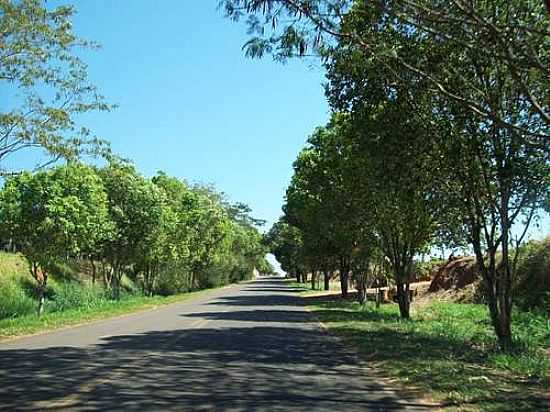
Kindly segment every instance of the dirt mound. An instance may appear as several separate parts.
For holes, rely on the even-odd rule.
[[[434,267],[431,274],[432,280],[428,292],[436,292],[442,290],[457,290],[465,288],[466,286],[474,283],[478,278],[478,273],[475,256],[461,256],[459,257],[450,257],[448,261],[443,265]]]

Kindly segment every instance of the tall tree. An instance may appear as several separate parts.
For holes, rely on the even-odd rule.
[[[453,85],[464,92],[471,91],[470,97],[489,108],[491,116],[479,113],[460,102],[433,91],[432,83],[416,73],[398,65],[390,70],[369,58],[370,54],[352,39],[342,39],[327,63],[329,83],[328,94],[332,106],[361,116],[365,111],[372,111],[381,100],[391,101],[397,94],[408,103],[401,108],[405,116],[422,121],[429,150],[430,176],[438,188],[441,204],[445,206],[448,232],[462,232],[473,248],[486,286],[491,319],[501,346],[505,348],[511,346],[511,287],[514,276],[516,256],[510,255],[511,245],[516,252],[522,237],[511,239],[513,225],[523,224],[525,230],[540,207],[548,188],[550,149],[547,141],[541,136],[547,133],[547,126],[542,115],[533,109],[531,100],[525,96],[525,86],[510,73],[509,63],[474,45],[460,48],[454,42],[433,45],[434,39],[429,36],[408,38],[379,23],[378,29],[386,35],[396,37],[400,45],[399,52],[420,65],[426,57],[438,50],[432,57],[436,67],[446,72]],[[343,22],[350,31],[372,26],[372,14],[351,12]],[[503,17],[502,3],[494,2],[495,16]],[[500,270],[497,264],[497,253],[502,256]],[[519,7],[515,2],[511,2],[510,10]]]
[[[295,275],[298,282],[302,282],[302,274],[305,270],[304,264],[302,259],[303,253],[303,244],[302,235],[299,229],[289,224],[281,217],[277,222],[276,221],[264,237],[265,243],[281,265],[282,270],[291,275]]]
[[[108,207],[110,218],[114,224],[114,234],[104,244],[103,254],[109,264],[109,272],[106,278],[113,288],[114,296],[117,300],[120,296],[122,277],[144,259],[153,259],[158,250],[151,250],[155,245],[155,237],[162,226],[165,201],[164,193],[155,185],[137,173],[132,166],[112,163],[99,171],[108,195]]]
[[[51,9],[40,0],[0,0],[0,88],[2,95],[9,99],[10,105],[0,112],[0,175],[15,171],[9,169],[6,161],[18,153],[33,149],[42,150],[47,163],[60,158],[72,159],[84,154],[109,154],[109,145],[104,141],[92,136],[90,130],[77,124],[77,116],[82,113],[107,110],[111,108],[88,80],[86,64],[78,57],[77,49],[96,48],[95,44],[79,38],[73,33],[71,19],[75,11],[72,6],[61,6]]]

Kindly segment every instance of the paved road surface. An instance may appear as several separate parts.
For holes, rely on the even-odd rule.
[[[129,316],[13,341],[0,344],[0,411],[50,411],[57,410],[104,411],[122,410],[127,411],[161,410],[192,411],[342,411],[427,410],[413,401],[404,399],[386,387],[377,384],[338,340],[325,334],[304,309],[298,296],[280,279],[264,279],[211,292],[196,299]]]

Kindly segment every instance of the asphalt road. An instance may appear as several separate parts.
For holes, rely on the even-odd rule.
[[[371,411],[426,410],[429,409],[382,384],[357,362],[356,356],[337,339],[325,333],[305,309],[301,300],[281,279],[263,279],[214,291],[195,299],[132,315],[0,344],[0,409],[8,411],[48,411],[52,410],[111,411],[115,410],[134,411],[156,410],[195,411]]]

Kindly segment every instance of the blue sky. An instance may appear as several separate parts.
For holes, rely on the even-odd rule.
[[[118,1],[112,0],[73,0],[77,13],[73,21],[75,32],[82,37],[99,42],[102,46],[101,50],[85,53],[83,57],[89,66],[89,77],[110,102],[120,105],[114,112],[86,115],[85,122],[97,135],[110,141],[115,153],[132,160],[143,174],[150,176],[160,169],[171,175],[194,182],[211,183],[229,196],[231,200],[245,202],[251,206],[255,217],[267,220],[266,230],[279,217],[285,189],[292,174],[292,163],[313,128],[327,122],[329,109],[323,94],[323,71],[315,62],[294,61],[284,65],[272,62],[270,58],[251,60],[244,57],[242,46],[247,39],[245,23],[237,24],[224,18],[222,12],[217,10],[218,0],[165,0],[158,2],[147,0]],[[533,226],[530,232],[536,237],[550,233],[550,220],[546,214],[539,227]],[[68,2],[59,0],[48,0],[51,7]]]
[[[292,173],[291,164],[313,128],[325,123],[328,118],[328,107],[324,99],[322,70],[305,62],[296,61],[285,65],[272,62],[270,58],[259,60],[246,59],[241,49],[247,38],[245,24],[237,24],[224,18],[222,12],[217,10],[217,0],[152,2],[148,0],[118,1],[72,1],[78,12],[74,19],[74,31],[82,37],[99,42],[102,49],[84,54],[84,59],[89,65],[89,76],[109,101],[120,106],[112,112],[86,116],[86,123],[99,136],[109,140],[115,153],[133,160],[140,171],[149,176],[161,169],[174,176],[204,183],[212,183],[232,200],[245,202],[251,206],[255,216],[268,221],[267,227],[278,218],[285,188]],[[58,0],[51,5],[65,3]]]

